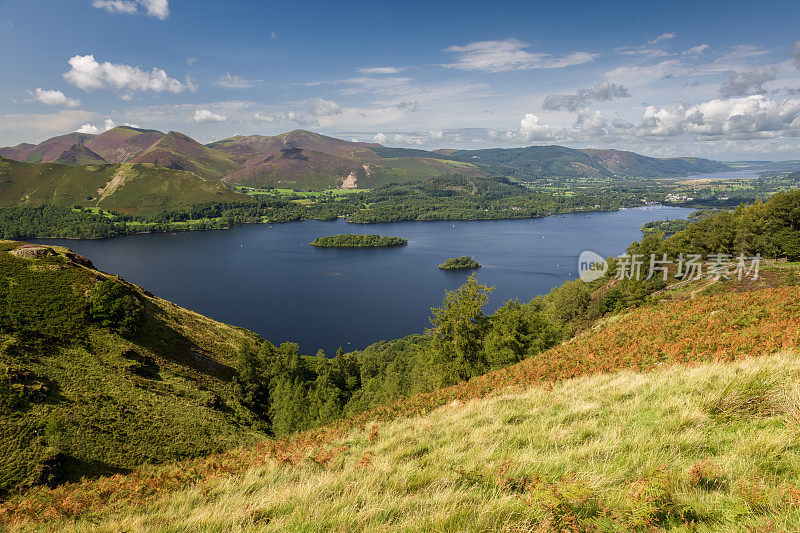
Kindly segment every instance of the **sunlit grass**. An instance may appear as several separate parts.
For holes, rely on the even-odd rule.
[[[426,415],[355,429],[294,459],[273,458],[239,476],[224,477],[174,493],[145,508],[121,508],[103,519],[57,524],[66,531],[226,531],[239,530],[292,531],[347,530],[472,531],[571,530],[631,531],[652,528],[680,530],[746,530],[771,523],[777,532],[800,529],[798,478],[800,471],[800,451],[794,413],[781,406],[766,412],[743,412],[720,419],[709,406],[728,386],[767,372],[785,400],[800,377],[800,359],[794,351],[776,355],[725,364],[708,364],[690,368],[672,367],[642,375],[627,371],[570,380],[549,388],[539,387],[466,403],[454,402]]]

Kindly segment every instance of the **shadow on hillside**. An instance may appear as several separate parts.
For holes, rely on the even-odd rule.
[[[146,319],[140,330],[132,340],[141,346],[163,358],[206,375],[225,381],[232,379],[236,371],[230,366],[220,363],[208,354],[192,340],[168,325],[165,311],[149,301],[145,301]]]

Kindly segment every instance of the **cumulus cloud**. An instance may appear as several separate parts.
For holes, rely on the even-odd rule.
[[[106,11],[113,14],[126,14],[131,15],[139,13],[140,9],[147,15],[153,17],[163,20],[169,17],[170,12],[169,7],[168,0],[92,0],[92,6]]]
[[[385,144],[388,138],[385,134],[379,132],[373,136],[373,141],[379,144]]]
[[[763,94],[766,92],[762,87],[764,83],[775,80],[777,75],[777,69],[769,67],[758,67],[753,70],[748,72],[727,71],[729,81],[722,85],[719,92],[722,97],[727,98],[743,96],[748,96],[754,94]]]
[[[196,86],[188,78],[184,84],[176,79],[169,77],[164,70],[154,68],[149,72],[136,67],[108,62],[99,63],[92,55],[76,55],[68,60],[71,69],[62,76],[72,85],[86,91],[101,89],[109,89],[128,92],[139,91],[168,92],[178,94],[188,90],[195,90]]]
[[[696,56],[702,55],[710,46],[705,43],[698,45],[693,47],[683,52],[683,55]]]
[[[692,134],[702,138],[719,137],[730,139],[753,139],[786,136],[794,137],[800,135],[800,99],[794,98],[781,101],[773,100],[762,95],[753,95],[746,97],[714,100],[695,105],[683,105],[661,107],[649,106],[645,109],[641,123],[637,127],[637,134],[642,135],[665,137]]]
[[[527,113],[520,121],[520,126],[517,130],[505,132],[501,134],[496,132],[490,132],[491,138],[508,142],[525,142],[551,140],[556,137],[556,131],[548,125],[541,123],[539,117],[534,114]]]
[[[317,117],[330,116],[338,114],[342,112],[341,107],[335,102],[331,100],[327,100],[320,98],[313,98],[308,101],[309,105],[309,114]]]
[[[85,124],[83,125],[75,131],[78,133],[89,134],[94,134],[92,135],[99,133],[99,128],[91,124]]]
[[[591,88],[586,89],[582,88],[571,94],[554,94],[546,96],[543,103],[543,108],[547,110],[567,110],[572,112],[589,107],[593,101],[604,102],[610,101],[615,98],[631,97],[630,92],[623,86],[605,80],[600,82]]]
[[[654,39],[647,42],[652,45],[667,40],[674,39],[677,35],[673,32],[668,32],[670,33],[664,33],[659,35]]]
[[[550,54],[533,52],[529,51],[529,44],[513,38],[503,40],[474,42],[461,46],[450,46],[444,51],[456,54],[456,61],[442,66],[467,71],[479,71],[492,73],[517,70],[561,68],[585,63],[594,59],[598,55],[584,52],[575,52],[561,56],[554,56]]]
[[[193,120],[194,122],[203,124],[208,123],[219,123],[227,121],[227,117],[223,115],[214,113],[209,110],[205,109],[198,109],[194,111]]]
[[[80,106],[81,104],[80,100],[69,98],[63,92],[55,90],[45,90],[38,88],[33,91],[28,91],[34,101],[36,101],[46,105],[58,105],[72,108]]]
[[[800,39],[794,43],[794,44],[789,54],[792,59],[792,61],[796,68],[800,69]]]
[[[395,74],[405,70],[405,68],[393,67],[369,67],[367,68],[361,68],[357,69],[358,72],[365,75]]]
[[[248,80],[236,75],[232,75],[227,73],[216,81],[216,85],[228,88],[249,88],[261,82],[261,80]]]

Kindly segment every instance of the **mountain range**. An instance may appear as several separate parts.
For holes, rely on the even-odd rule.
[[[420,180],[447,174],[462,174],[470,176],[500,176],[518,178],[549,177],[676,177],[691,174],[732,170],[730,166],[719,162],[697,158],[658,159],[626,151],[589,149],[581,150],[558,146],[533,146],[522,148],[498,148],[475,150],[427,150],[385,147],[380,144],[348,141],[298,129],[278,136],[240,135],[205,145],[179,132],[163,132],[120,125],[99,135],[72,133],[49,139],[37,145],[26,143],[0,149],[0,157],[28,163],[53,163],[70,166],[118,164],[148,164],[164,168],[190,172],[205,180],[258,187],[280,187],[304,189],[370,188],[396,182]]]

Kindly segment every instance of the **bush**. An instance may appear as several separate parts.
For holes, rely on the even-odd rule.
[[[139,327],[144,316],[144,306],[137,296],[130,289],[118,282],[111,280],[107,280],[97,284],[89,293],[90,305],[90,316],[101,325],[126,336],[135,334]]]

